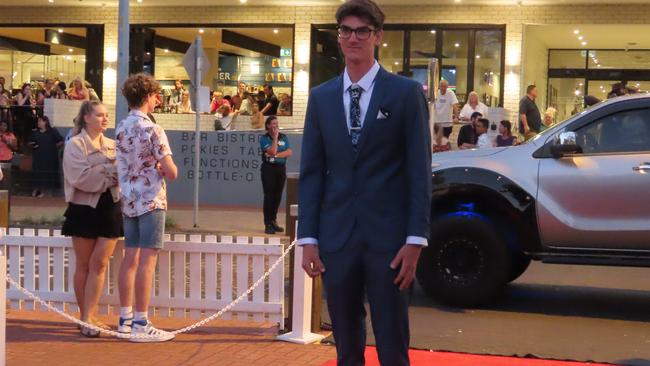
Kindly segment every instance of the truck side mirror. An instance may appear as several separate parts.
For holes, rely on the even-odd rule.
[[[562,132],[556,137],[551,146],[551,152],[555,158],[560,158],[568,154],[579,153],[581,150],[580,146],[577,143],[577,136],[575,132],[569,131],[571,132]]]

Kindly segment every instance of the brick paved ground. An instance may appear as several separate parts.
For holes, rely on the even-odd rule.
[[[139,344],[107,337],[91,339],[80,336],[75,326],[53,313],[8,310],[7,323],[7,365],[29,366],[34,365],[86,365],[90,366],[115,365],[153,365],[157,366],[178,365],[204,365],[243,366],[262,365],[299,366],[320,365],[335,358],[335,348],[327,345],[296,345],[275,340],[276,330],[272,325],[247,322],[218,320],[191,333],[179,336],[174,341],[163,343]],[[164,329],[176,329],[192,323],[192,319],[180,319],[158,318],[153,320],[156,325]],[[108,325],[117,320],[115,317],[101,317]]]

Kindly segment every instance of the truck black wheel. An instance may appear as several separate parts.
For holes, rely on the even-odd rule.
[[[485,305],[502,293],[510,274],[511,253],[497,232],[488,221],[477,215],[465,215],[461,216],[447,216],[433,222],[430,245],[422,250],[417,270],[418,281],[428,294],[441,303],[466,307],[473,307]]]
[[[531,262],[531,258],[523,253],[519,252],[513,252],[511,259],[511,269],[508,282],[512,282],[519,278],[527,269]]]

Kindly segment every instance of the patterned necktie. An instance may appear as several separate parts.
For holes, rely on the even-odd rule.
[[[350,135],[353,147],[356,148],[359,138],[361,131],[361,123],[360,119],[361,113],[359,101],[363,89],[355,84],[350,87],[349,90],[351,102],[350,105]]]

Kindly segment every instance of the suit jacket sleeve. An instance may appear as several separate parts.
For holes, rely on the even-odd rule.
[[[416,83],[409,91],[408,100],[416,104],[414,108],[406,108],[406,139],[405,144],[408,182],[409,202],[409,208],[407,226],[407,235],[429,238],[430,212],[432,182],[431,171],[431,156],[432,152],[429,125],[429,114],[426,99],[420,85]]]
[[[317,112],[316,103],[316,98],[310,95],[307,107],[301,152],[299,187],[299,202],[298,233],[297,238],[313,238],[318,239],[319,227],[319,217],[324,185],[324,172],[326,168],[325,159],[325,153],[322,134],[320,128],[320,123]]]

